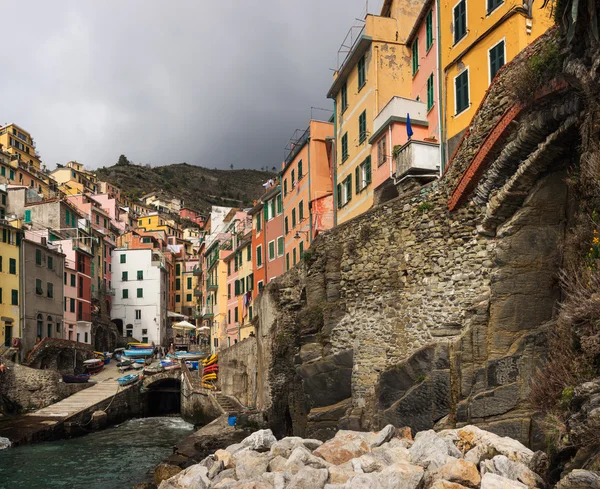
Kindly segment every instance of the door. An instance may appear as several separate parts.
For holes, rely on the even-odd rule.
[[[12,343],[12,329],[13,327],[9,325],[6,325],[5,328],[5,346],[9,346],[10,347]]]

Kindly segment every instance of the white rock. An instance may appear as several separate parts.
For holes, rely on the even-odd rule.
[[[496,474],[486,473],[481,480],[481,484],[480,489],[528,489],[527,486],[517,481],[511,480]]]
[[[576,469],[569,473],[557,483],[556,489],[600,489],[600,476],[597,472],[593,472],[586,470]]]
[[[259,430],[253,433],[242,441],[240,445],[249,449],[261,452],[268,451],[271,447],[277,440],[270,429],[265,429],[263,430]]]
[[[405,489],[416,489],[423,478],[424,470],[422,467],[414,465],[405,462],[403,463],[398,463],[385,468],[378,475],[379,480],[383,489],[396,489],[400,488]]]
[[[489,473],[496,474],[509,479],[518,481],[529,487],[542,487],[544,483],[541,477],[532,471],[526,466],[519,462],[513,462],[503,455],[498,455],[489,460],[485,460],[480,463],[481,474]]]
[[[12,443],[11,442],[8,438],[4,437],[0,437],[0,450],[6,449],[10,447],[11,447]]]
[[[393,425],[389,424],[383,428],[377,435],[375,439],[371,444],[371,448],[378,447],[392,439],[396,431],[396,429]]]
[[[219,449],[214,454],[215,457],[217,461],[222,461],[225,469],[231,468],[235,466],[234,458],[232,454],[232,453],[227,450],[223,450]]]
[[[211,483],[207,475],[209,470],[204,466],[197,464],[189,467],[181,472],[170,478],[161,482],[158,489],[208,489]]]
[[[238,480],[251,479],[259,477],[265,472],[267,471],[269,460],[268,455],[249,450],[240,452],[236,453],[234,457],[236,474]]]
[[[286,462],[287,464],[287,459],[281,456],[278,455],[271,459],[269,463],[268,468],[270,472],[281,472],[285,470]]]
[[[292,478],[286,489],[323,489],[328,477],[328,473],[327,469],[316,469],[309,467],[302,467]]]
[[[403,447],[390,447],[389,444],[385,444],[380,447],[373,449],[372,455],[375,459],[379,461],[385,465],[391,465],[395,463],[404,462],[410,462],[410,453],[408,449]]]
[[[235,454],[243,450],[247,450],[248,448],[239,443],[236,444],[232,444],[225,448],[225,450],[232,454]]]
[[[465,459],[478,465],[483,460],[490,459],[497,455],[505,455],[508,459],[528,465],[533,456],[533,452],[518,441],[507,437],[502,437],[493,433],[482,430],[475,426],[468,425],[456,431],[460,439],[457,445],[469,449],[465,455]]]
[[[350,461],[340,465],[333,465],[328,468],[329,474],[328,481],[333,484],[346,484],[347,480],[357,474],[354,472],[352,463]]]
[[[278,472],[274,473],[270,472],[265,472],[262,477],[273,486],[273,489],[284,489],[291,478],[291,474],[282,472]]]
[[[328,468],[331,464],[327,462],[321,458],[314,455],[303,445],[299,445],[292,451],[288,459],[288,464],[292,464],[310,466],[314,468]]]
[[[430,470],[437,470],[445,464],[449,456],[457,458],[462,458],[462,454],[451,441],[441,438],[432,430],[420,432],[416,435],[413,446],[409,449],[410,461],[414,464],[419,465]]]
[[[382,485],[378,477],[378,474],[358,474],[347,481],[344,487],[346,489],[384,489],[385,486]]]

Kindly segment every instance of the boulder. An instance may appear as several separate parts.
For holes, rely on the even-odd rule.
[[[227,485],[222,487],[224,489],[273,489],[273,486],[265,480],[258,479],[260,480],[235,481],[231,482]],[[219,483],[223,485],[223,482]]]
[[[511,480],[507,478],[491,473],[487,473],[482,477],[481,482],[480,489],[528,489],[527,486],[517,481]]]
[[[219,449],[214,453],[214,457],[215,457],[217,461],[222,461],[225,469],[233,468],[235,465],[234,458],[231,452],[224,450]]]
[[[212,480],[224,469],[224,462],[221,460],[217,460],[219,461],[214,462],[210,468],[209,469],[208,474],[208,478]]]
[[[246,450],[241,452],[236,453],[234,457],[236,474],[238,480],[241,481],[247,479],[254,479],[260,477],[263,473],[267,471],[269,460],[268,455],[249,450]]]
[[[231,454],[235,454],[243,450],[247,450],[248,448],[241,443],[238,443],[227,446],[225,450],[231,453]]]
[[[430,489],[467,489],[466,487],[460,484],[444,480],[436,480],[430,487]]]
[[[366,454],[357,459],[353,459],[351,462],[356,472],[370,473],[374,472],[378,472],[387,466],[392,464],[386,462],[383,456],[378,456],[374,454]]]
[[[489,473],[496,474],[509,479],[518,481],[531,488],[536,487],[543,487],[544,483],[541,477],[523,464],[518,462],[513,462],[503,455],[497,455],[491,459],[482,461],[480,464],[481,474]]]
[[[287,464],[292,464],[310,466],[314,468],[328,468],[331,464],[323,459],[312,454],[304,445],[300,445],[293,450],[290,455],[287,461]]]
[[[390,444],[385,444],[380,447],[375,448],[370,455],[385,465],[391,465],[395,463],[404,462],[410,462],[410,453],[408,449],[403,447],[395,447]],[[364,457],[370,454],[362,456]]]
[[[357,474],[347,481],[344,487],[346,489],[384,489],[384,487],[379,479],[377,474]]]
[[[315,469],[311,467],[302,467],[291,479],[287,489],[323,489],[328,477],[328,473],[327,469]]]
[[[231,478],[224,478],[212,486],[211,485],[211,489],[231,489],[232,485],[237,482],[235,479]]]
[[[276,473],[269,472],[265,472],[262,477],[269,483],[273,486],[273,489],[284,489],[291,478],[291,474],[283,472],[274,472]]]
[[[406,489],[416,489],[423,478],[424,470],[422,467],[413,465],[405,462],[403,463],[397,463],[385,468],[378,474],[378,478],[381,485],[382,489],[395,489],[399,488]]]
[[[8,438],[4,437],[0,437],[0,450],[6,449],[11,447],[12,443],[11,442]]]
[[[153,479],[153,483],[158,485],[164,480],[166,480],[174,476],[182,471],[180,467],[175,465],[164,463],[160,463],[156,468],[154,472]]]
[[[199,464],[197,464],[189,467],[172,477],[161,482],[158,489],[208,489],[210,486],[210,481],[207,476],[208,472],[207,468]]]
[[[337,465],[332,465],[328,468],[329,474],[328,481],[332,484],[344,484],[352,477],[357,474],[354,471],[352,463],[350,461],[343,464]]]
[[[432,430],[420,432],[416,435],[414,443],[409,450],[410,458],[411,462],[433,471],[442,467],[446,462],[448,457],[463,458],[460,452],[451,441],[444,439],[439,436]]]
[[[466,486],[474,488],[479,486],[481,479],[478,469],[474,464],[463,459],[457,459],[453,457],[449,457],[444,465],[440,469],[438,473],[439,478]]]
[[[260,452],[268,451],[271,447],[277,440],[270,429],[265,429],[263,430],[259,430],[253,433],[242,441],[240,444],[243,447]]]
[[[483,460],[490,459],[497,455],[505,455],[508,459],[528,465],[533,457],[533,451],[524,446],[523,444],[511,438],[499,436],[493,433],[482,430],[475,426],[469,425],[457,430],[457,434],[460,438],[456,445],[465,453],[465,459],[477,465]]]
[[[222,471],[212,479],[211,483],[213,487],[222,481],[226,479],[231,481],[235,481],[236,480],[236,476],[235,469],[231,468]]]
[[[598,473],[585,470],[573,470],[559,481],[555,488],[558,489],[600,489],[600,476]]]
[[[286,470],[285,467],[287,463],[287,459],[279,455],[278,455],[271,459],[269,463],[268,468],[270,472],[281,472],[285,470]]]
[[[314,450],[323,444],[320,440],[308,439],[304,439],[300,437],[287,437],[275,442],[270,449],[270,453],[273,457],[279,455],[288,458],[294,448],[301,446],[305,447],[309,450]]]
[[[365,433],[353,432],[354,431],[339,430],[333,439],[329,440],[316,449],[313,453],[330,463],[335,465],[339,465],[364,454],[370,451],[369,445],[369,441]]]
[[[371,444],[371,448],[378,447],[392,439],[396,433],[396,429],[393,425],[389,424],[383,428],[377,435],[375,439]]]

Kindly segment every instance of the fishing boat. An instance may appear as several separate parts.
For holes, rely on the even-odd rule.
[[[136,363],[132,363],[130,368],[133,368],[135,370],[140,370],[144,368],[144,364]]]
[[[153,349],[153,345],[152,344],[144,343],[128,343],[128,349]]]
[[[84,366],[88,373],[92,374],[100,372],[103,368],[104,366],[104,361],[100,359],[91,359],[83,362]]]
[[[139,375],[137,374],[130,374],[125,376],[118,379],[118,382],[119,386],[126,386],[134,383],[138,381],[139,379]]]
[[[147,365],[151,365],[152,363],[152,359],[148,358],[144,359],[136,359],[135,358],[134,363],[138,364]]]
[[[122,367],[130,367],[133,362],[133,361],[128,359],[124,359],[117,363],[117,367],[121,368]]]
[[[166,370],[174,370],[179,369],[181,368],[181,364],[180,366],[179,362],[167,361],[163,361],[162,363],[161,361],[161,366]]]
[[[87,383],[91,375],[87,374],[79,374],[75,375],[63,374],[62,379],[64,383]]]
[[[166,369],[161,365],[154,365],[156,366],[145,367],[143,371],[145,375],[149,375],[148,376],[163,372]]]
[[[128,349],[130,350],[125,350],[123,353],[125,357],[132,358],[137,358],[141,357],[152,356],[154,350],[150,349]]]
[[[176,352],[175,357],[179,360],[192,361],[196,361],[202,359],[205,355],[204,353],[198,352]]]

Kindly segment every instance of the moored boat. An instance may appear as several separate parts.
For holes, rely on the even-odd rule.
[[[87,372],[91,374],[100,372],[103,369],[104,365],[104,361],[100,359],[91,359],[83,362],[84,366],[84,367],[87,371]]]
[[[133,361],[128,359],[124,359],[117,363],[117,367],[121,368],[122,367],[130,367],[133,362]]]
[[[130,367],[134,369],[135,370],[140,370],[144,368],[144,364],[136,363],[132,363]]]
[[[154,365],[156,366],[145,367],[143,371],[145,375],[152,375],[163,372],[166,369],[161,365]]]
[[[139,375],[137,374],[129,374],[125,376],[118,379],[119,386],[126,386],[134,383],[138,381],[139,379]]]
[[[154,350],[150,349],[131,349],[129,350],[125,350],[123,353],[125,357],[132,358],[137,358],[141,357],[152,356]]]
[[[195,361],[202,359],[205,355],[204,353],[196,352],[178,352],[174,355],[178,360]]]
[[[91,375],[87,374],[79,374],[75,375],[63,374],[62,379],[64,383],[87,383]]]

